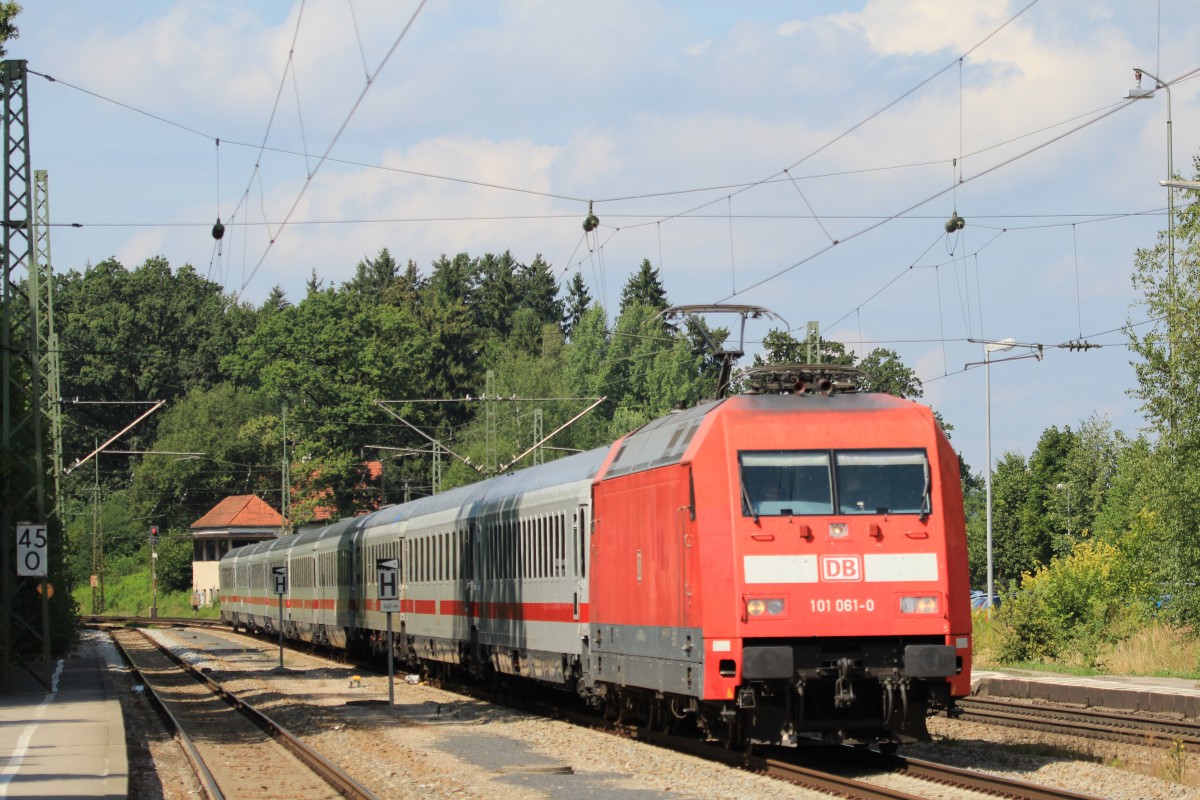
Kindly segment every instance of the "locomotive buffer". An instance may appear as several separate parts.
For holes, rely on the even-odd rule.
[[[392,613],[401,610],[398,595],[398,582],[399,560],[393,557],[392,559],[377,559],[378,596],[379,610],[386,613],[387,626],[388,681],[389,707],[394,707],[394,662]]]

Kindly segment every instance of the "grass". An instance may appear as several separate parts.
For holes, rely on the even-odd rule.
[[[1084,665],[1083,660],[1070,653],[1064,654],[1061,658],[1045,662],[1004,662],[999,657],[1000,628],[995,619],[989,620],[984,612],[976,612],[973,617],[973,669],[1019,669],[1081,675],[1097,675],[1106,674],[1200,679],[1200,639],[1193,630],[1169,626],[1157,620],[1151,621],[1127,638],[1115,643],[1103,645],[1095,661],[1096,667]]]
[[[149,617],[153,598],[149,569],[105,581],[105,606],[101,613],[114,616],[136,616]],[[157,595],[157,609],[159,617],[193,617],[190,591],[170,592],[159,591]],[[92,587],[84,585],[72,592],[82,615],[91,615],[93,606]],[[219,607],[210,606],[199,609],[199,618],[218,618]]]

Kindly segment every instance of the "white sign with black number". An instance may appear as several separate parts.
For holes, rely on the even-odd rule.
[[[42,577],[47,576],[47,527],[43,524],[18,523],[17,536],[17,576]]]
[[[377,567],[378,589],[377,595],[381,612],[400,612],[398,578],[399,559],[377,559]]]

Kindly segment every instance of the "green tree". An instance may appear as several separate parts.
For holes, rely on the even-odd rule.
[[[431,301],[442,306],[448,306],[456,302],[461,302],[469,308],[474,304],[474,293],[476,282],[475,265],[466,253],[461,253],[449,260],[444,254],[434,262],[428,285]]]
[[[174,271],[164,258],[151,258],[131,273],[115,260],[106,260],[82,273],[70,272],[56,277],[56,318],[60,327],[62,396],[81,400],[134,403],[175,399],[195,388],[210,387],[225,379],[220,360],[253,324],[255,312],[224,294],[220,286],[199,276],[188,264]],[[95,435],[103,440],[135,418],[134,406],[92,405],[79,407],[73,421],[79,423],[65,428],[65,451],[68,461],[91,451]],[[140,450],[152,439],[158,418],[150,417],[124,440]]]
[[[133,471],[132,494],[141,515],[154,518],[163,527],[186,529],[227,495],[237,493],[256,493],[274,507],[280,504],[283,424],[280,418],[282,407],[270,401],[262,391],[225,383],[209,389],[197,389],[164,411],[151,452],[201,455],[145,456]]]
[[[381,249],[377,256],[372,260],[363,259],[357,264],[355,276],[344,285],[346,290],[365,299],[379,301],[398,277],[398,266],[386,247]]]
[[[534,312],[539,323],[554,323],[561,327],[564,314],[563,300],[558,299],[559,287],[549,266],[538,253],[530,264],[518,264],[516,275],[516,288],[518,300],[518,309],[528,309]]]
[[[306,460],[307,467],[296,476],[311,480],[310,494],[331,493],[334,504],[341,513],[360,508],[375,499],[358,493],[362,466],[383,416],[373,401],[417,396],[427,373],[432,349],[417,320],[402,308],[364,301],[349,293],[329,289],[308,295],[301,303],[268,316],[225,362],[232,376],[242,385],[260,388],[275,408],[286,402],[293,411],[289,427],[296,437],[296,458]]]
[[[1022,574],[1034,570],[1040,563],[1037,558],[1037,542],[1032,540],[1029,532],[1023,526],[1030,487],[1029,471],[1025,459],[1017,453],[1006,452],[997,463],[992,481],[993,491],[993,556],[995,584],[999,589],[1019,580]],[[982,520],[981,529],[975,536],[986,540],[986,520]]]
[[[606,313],[603,307],[594,305],[583,313],[578,323],[572,329],[571,340],[564,353],[565,371],[573,393],[582,396],[608,396],[602,375],[611,342],[607,327]]]
[[[422,296],[429,282],[420,275],[416,262],[410,259],[407,263],[404,272],[398,275],[396,280],[385,290],[383,298],[386,303],[403,308],[413,313],[417,312],[421,304]]]
[[[856,366],[868,375],[868,390],[910,399],[923,397],[923,385],[915,372],[901,361],[899,355],[892,350],[881,348],[876,348],[866,355]]]
[[[807,342],[796,339],[789,332],[772,329],[762,338],[763,354],[755,356],[755,364],[794,364],[817,363],[847,366],[853,366],[855,362],[854,354],[847,351],[845,345],[840,342],[818,338],[817,357],[810,359]]]
[[[656,312],[661,311],[669,306],[666,291],[662,283],[659,270],[653,267],[648,259],[644,259],[638,270],[623,287],[620,304],[620,314],[624,315],[627,309],[633,305],[641,305],[651,308]]]
[[[563,329],[567,336],[571,337],[576,327],[580,322],[584,314],[591,306],[592,300],[581,274],[577,271],[573,276],[569,284],[562,323]]]
[[[1157,557],[1160,563],[1170,565],[1173,600],[1169,612],[1187,624],[1200,623],[1200,589],[1194,578],[1200,567],[1200,506],[1193,501],[1200,489],[1200,203],[1176,204],[1173,237],[1166,231],[1160,232],[1156,246],[1137,250],[1132,284],[1141,296],[1139,315],[1157,321],[1147,327],[1126,325],[1130,346],[1137,358],[1133,363],[1138,383],[1131,393],[1139,399],[1152,431],[1158,436],[1154,471],[1161,477],[1149,497],[1149,510],[1155,519],[1159,542]],[[1200,176],[1200,157],[1193,162],[1195,172]]]
[[[19,30],[14,22],[15,18],[24,9],[17,2],[0,2],[0,57],[7,55],[6,43],[19,37]]]
[[[1034,565],[1048,564],[1053,555],[1067,555],[1073,546],[1066,526],[1059,524],[1062,518],[1052,512],[1059,503],[1057,493],[1061,492],[1065,501],[1069,484],[1063,482],[1070,452],[1076,445],[1077,438],[1068,427],[1051,426],[1043,432],[1028,463],[1025,496],[1019,513],[1021,531]],[[1061,483],[1065,486],[1061,491],[1056,487]]]
[[[1022,578],[1020,592],[1014,594],[998,611],[998,621],[1003,625],[1001,657],[1011,661],[1041,660],[1076,653],[1089,666],[1096,666],[1100,645],[1118,640],[1129,634],[1146,615],[1146,604],[1130,601],[1145,594],[1137,572],[1120,548],[1106,542],[1082,541],[1076,543],[1067,554],[1055,557],[1051,563]]]
[[[516,273],[517,264],[508,251],[499,256],[487,254],[473,262],[471,272],[476,276],[473,292],[473,306],[476,316],[476,325],[500,339],[506,338],[510,332],[515,312],[519,305],[519,290]]]
[[[264,314],[280,310],[291,305],[290,301],[287,300],[286,294],[282,288],[278,284],[273,286],[263,304],[259,307],[259,311]]]

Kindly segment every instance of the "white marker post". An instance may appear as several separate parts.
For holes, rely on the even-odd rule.
[[[377,594],[380,610],[386,613],[388,678],[389,707],[394,707],[394,678],[392,613],[400,610],[398,595],[398,581],[399,559],[377,559],[378,590]]]
[[[287,591],[287,566],[277,566],[272,568],[272,572],[274,584],[274,591],[278,595],[279,611],[279,669],[284,669],[283,652],[283,618],[284,596]]]

